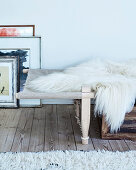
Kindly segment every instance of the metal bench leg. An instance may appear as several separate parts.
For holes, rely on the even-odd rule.
[[[90,98],[88,94],[90,94],[90,88],[88,87],[83,87],[82,90],[82,98],[81,113],[81,121],[82,135],[81,140],[82,138],[82,144],[88,144],[88,143],[89,135],[88,137],[90,122],[90,108],[91,110],[90,106],[91,108],[90,102]]]

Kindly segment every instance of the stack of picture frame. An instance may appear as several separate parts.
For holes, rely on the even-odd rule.
[[[15,97],[15,95],[18,91],[22,91],[27,77],[27,76],[28,75],[23,73],[23,69],[30,69],[28,68],[34,69],[41,68],[41,37],[37,36],[35,36],[35,26],[33,25],[1,25],[0,28],[0,107],[10,108],[15,107],[36,107],[41,106],[41,101],[39,100],[23,100],[17,101]]]

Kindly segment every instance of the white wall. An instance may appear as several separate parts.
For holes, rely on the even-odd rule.
[[[42,66],[45,68],[64,68],[68,66],[79,62],[87,59],[93,56],[109,57],[116,58],[127,58],[136,57],[136,0],[21,0],[0,0],[0,24],[36,24],[36,34],[42,36]]]

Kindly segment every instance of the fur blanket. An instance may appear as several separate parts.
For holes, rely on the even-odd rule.
[[[96,92],[95,99],[95,113],[101,114],[105,115],[107,121],[111,128],[111,132],[118,130],[123,122],[126,113],[130,112],[134,106],[136,95],[136,59],[128,60],[130,61],[119,62],[97,59],[93,59],[85,63],[69,68],[62,72],[58,73],[53,73],[46,76],[42,76],[26,84],[26,88],[42,92],[48,92],[81,91],[81,85],[85,84],[89,85],[91,89]]]

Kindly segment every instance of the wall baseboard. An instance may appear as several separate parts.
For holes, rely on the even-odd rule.
[[[46,100],[42,100],[42,104],[74,104],[74,100],[68,99],[44,99]],[[95,102],[93,98],[91,101],[91,104],[94,104]]]
[[[73,104],[74,102],[74,100],[66,99],[48,99],[46,100],[42,100],[42,104]]]

